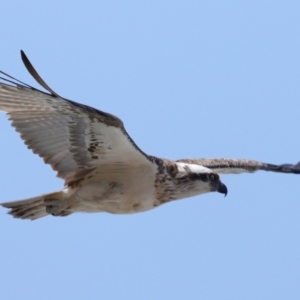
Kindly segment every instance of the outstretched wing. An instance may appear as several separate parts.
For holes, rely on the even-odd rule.
[[[110,114],[98,110],[60,97],[51,89],[46,84],[36,72],[23,52],[22,58],[27,68],[33,76],[44,88],[52,94],[45,93],[27,85],[2,72],[0,72],[11,79],[0,77],[4,81],[11,83],[0,82],[0,110],[7,113],[13,126],[30,149],[44,159],[45,163],[49,164],[58,172],[57,176],[65,180],[65,184],[68,185],[79,180],[93,169],[111,165],[121,165],[151,164],[147,155],[140,150],[127,133],[120,119]]]
[[[251,173],[260,170],[276,172],[285,173],[289,173],[300,174],[300,162],[294,165],[292,164],[285,164],[277,165],[259,162],[251,160],[241,159],[181,159],[176,162],[181,162],[200,165],[208,168],[219,174],[237,174],[245,172]]]

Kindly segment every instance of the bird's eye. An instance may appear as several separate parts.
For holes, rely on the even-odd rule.
[[[213,181],[217,178],[216,177],[214,174],[210,174],[209,176],[209,180],[212,181]]]

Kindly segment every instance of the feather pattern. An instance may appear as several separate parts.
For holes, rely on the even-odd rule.
[[[224,159],[181,159],[176,162],[180,162],[204,166],[212,170],[217,173],[222,174],[237,174],[247,172],[251,173],[260,170],[276,172],[283,173],[287,173],[300,174],[300,162],[294,165],[290,164],[284,164],[278,165],[258,162],[258,161],[243,159],[228,159],[222,158]]]
[[[70,184],[81,179],[87,172],[103,165],[119,163],[128,164],[149,164],[151,163],[147,157],[134,143],[126,132],[121,120],[114,116],[62,98],[37,91],[24,86],[13,87],[2,83],[0,86],[1,91],[0,96],[0,110],[7,112],[12,123],[12,125],[20,135],[27,147],[40,156],[58,172],[58,177],[64,179],[66,185]]]

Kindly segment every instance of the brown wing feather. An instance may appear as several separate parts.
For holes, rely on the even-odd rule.
[[[60,97],[47,86],[24,55],[23,59],[29,71],[42,86],[53,94],[48,94],[37,90],[9,76],[13,80],[2,79],[8,81],[16,86],[0,82],[0,109],[8,114],[13,126],[30,149],[44,159],[45,163],[50,164],[52,168],[58,172],[57,176],[65,180],[67,185],[77,181],[96,168],[100,168],[104,165],[117,165],[121,164],[131,166],[138,164],[151,164],[149,157],[139,149],[127,133],[121,120],[110,114],[98,110]]]
[[[54,96],[60,97],[59,96],[59,95],[50,88],[40,76],[35,69],[23,51],[21,49],[21,57],[23,62],[25,66],[28,71],[37,82],[43,87],[47,90]]]
[[[286,164],[278,165],[258,162],[253,160],[239,159],[226,159],[181,159],[176,162],[181,162],[195,164],[203,166],[213,170],[217,173],[221,173],[228,174],[232,173],[235,174],[246,172],[254,172],[260,170],[276,172],[285,173],[289,173],[300,174],[300,162],[294,165],[290,164]]]

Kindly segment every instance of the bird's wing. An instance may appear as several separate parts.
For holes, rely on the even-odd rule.
[[[296,164],[283,164],[279,165],[257,162],[257,161],[242,159],[221,159],[181,159],[176,162],[181,162],[199,165],[206,167],[212,170],[216,173],[223,174],[237,174],[246,172],[251,173],[260,170],[276,172],[285,173],[289,173],[300,174],[300,161]]]
[[[88,173],[97,168],[101,170],[101,166],[111,166],[126,165],[130,166],[151,164],[148,156],[140,150],[127,133],[120,119],[112,115],[84,105],[62,98],[49,88],[29,62],[31,69],[31,73],[44,88],[52,94],[45,93],[27,85],[2,72],[1,73],[9,77],[10,79],[0,77],[1,81],[9,82],[9,84],[0,81],[0,110],[7,113],[13,126],[30,149],[44,159],[45,163],[49,164],[58,172],[57,176],[65,180],[65,184],[69,185],[79,180]]]

